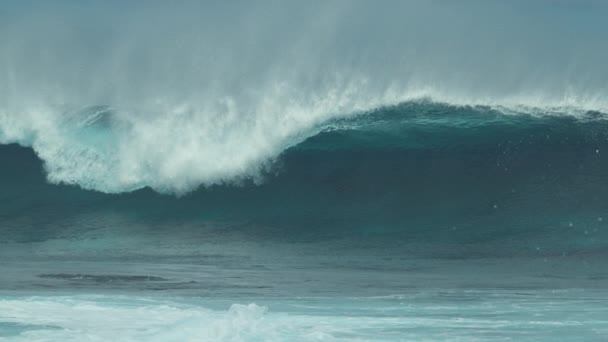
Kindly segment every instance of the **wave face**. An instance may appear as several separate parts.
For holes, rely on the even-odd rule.
[[[540,2],[464,2],[457,5],[439,1],[390,1],[380,7],[365,1],[314,2],[299,4],[279,2],[214,4],[186,1],[177,6],[152,1],[143,9],[136,3],[107,2],[91,5],[62,2],[51,5],[38,1],[8,2],[0,15],[0,142],[30,146],[43,161],[49,181],[110,193],[128,192],[147,187],[162,193],[183,195],[200,187],[262,181],[282,152],[332,125],[335,120],[365,116],[376,109],[424,98],[457,106],[487,106],[505,111],[550,112],[579,116],[590,111],[608,112],[606,93],[608,89],[608,49],[605,43],[607,5],[602,2],[552,2],[545,9]]]
[[[359,115],[328,121],[318,128],[316,134],[285,150],[263,176],[264,182],[243,180],[239,186],[218,185],[199,190],[179,198],[157,194],[148,189],[120,195],[107,195],[71,187],[49,185],[44,181],[39,160],[27,149],[13,145],[2,147],[0,153],[8,162],[1,172],[1,184],[6,204],[2,211],[6,222],[24,225],[18,218],[28,216],[43,217],[52,232],[60,221],[77,213],[86,217],[126,217],[127,223],[101,223],[84,219],[79,225],[125,226],[182,222],[196,232],[202,224],[249,228],[249,233],[274,239],[287,234],[292,239],[360,239],[366,236],[367,243],[396,251],[430,256],[461,257],[487,255],[548,255],[575,254],[594,255],[605,253],[608,239],[603,228],[608,202],[608,158],[608,123],[604,114],[597,112],[580,113],[577,117],[562,113],[529,114],[504,112],[486,107],[458,107],[426,102],[412,102]],[[102,125],[107,108],[96,108],[95,124]],[[36,236],[44,236],[42,226],[36,225]]]

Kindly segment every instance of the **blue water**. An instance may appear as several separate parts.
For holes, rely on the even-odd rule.
[[[608,88],[607,5],[599,1],[391,1],[229,2],[134,2],[10,1],[0,3],[0,341],[605,341],[608,337]]]
[[[507,114],[486,108],[441,105],[422,101],[383,109],[353,118],[328,122],[313,136],[283,152],[259,184],[252,182],[201,189],[180,197],[160,195],[148,189],[116,196],[83,190],[75,186],[47,184],[40,161],[30,149],[11,144],[0,148],[3,159],[10,161],[2,170],[2,222],[1,337],[10,340],[78,340],[87,335],[90,339],[153,340],[393,340],[599,340],[608,333],[606,252],[608,247],[604,217],[608,195],[604,151],[608,151],[604,113],[587,113],[580,118],[558,115]]]

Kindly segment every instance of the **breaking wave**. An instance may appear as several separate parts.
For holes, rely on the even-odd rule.
[[[64,2],[52,5],[35,2],[8,2],[0,16],[0,142],[32,147],[43,163],[49,181],[110,193],[128,192],[147,187],[159,192],[182,195],[203,186],[263,181],[266,174],[274,172],[276,159],[287,149],[334,126],[337,121],[350,125],[393,105],[422,103],[446,113],[442,120],[457,120],[445,109],[486,108],[492,112],[584,116],[591,112],[608,112],[606,99],[608,72],[604,63],[608,53],[603,40],[605,4],[594,2],[580,4],[558,3],[543,11],[526,3],[472,2],[457,6],[443,2],[395,1],[379,7],[364,1],[343,1],[296,4],[273,2],[254,4],[206,4],[188,0],[173,8],[162,2],[150,2],[144,10],[134,3],[118,5],[112,2],[88,6]],[[435,18],[432,30],[425,30],[425,18]],[[577,25],[562,25],[565,12]],[[355,23],[374,23],[363,28]]]
[[[162,116],[156,120],[135,121],[110,106],[91,106],[68,112],[56,120],[38,120],[8,123],[6,117],[0,128],[2,143],[18,143],[32,148],[43,161],[48,180],[53,183],[74,184],[83,188],[109,193],[128,192],[147,187],[162,193],[183,194],[195,190],[201,185],[206,187],[224,184],[237,185],[249,181],[259,184],[271,173],[276,172],[276,159],[286,150],[299,144],[309,138],[335,131],[352,132],[345,134],[356,136],[366,132],[377,135],[376,145],[384,140],[386,144],[409,145],[425,145],[425,141],[412,141],[411,131],[421,127],[442,134],[441,129],[471,129],[470,135],[479,134],[481,139],[485,132],[477,130],[484,127],[489,131],[496,125],[525,125],[529,122],[551,122],[550,117],[583,122],[587,120],[600,121],[606,117],[603,113],[576,108],[548,108],[468,106],[458,106],[435,103],[429,100],[417,100],[394,106],[351,113],[347,115],[316,114],[312,111],[301,111],[298,116],[275,116],[244,120],[235,112],[211,119],[205,115],[194,115],[189,112],[171,116]],[[345,138],[342,144],[353,142]],[[319,147],[326,150],[332,146]]]

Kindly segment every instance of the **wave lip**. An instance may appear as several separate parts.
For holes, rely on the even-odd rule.
[[[184,194],[198,188],[224,184],[260,183],[272,172],[275,160],[288,149],[320,133],[332,131],[365,131],[386,134],[386,141],[404,146],[411,142],[407,127],[428,127],[432,130],[444,127],[474,129],[478,126],[507,125],[526,125],[529,118],[568,118],[581,121],[601,120],[607,116],[599,111],[591,111],[578,107],[550,107],[544,108],[524,106],[452,105],[422,98],[391,106],[377,105],[366,109],[363,103],[348,107],[356,110],[336,115],[343,106],[330,101],[311,108],[295,107],[288,110],[282,106],[269,112],[266,105],[251,112],[252,117],[243,116],[234,102],[227,100],[223,103],[224,112],[212,115],[183,108],[173,110],[172,115],[141,116],[131,111],[123,111],[107,106],[91,106],[65,112],[57,117],[47,111],[27,116],[22,120],[0,116],[0,141],[6,143],[15,142],[32,147],[43,162],[50,183],[76,185],[86,189],[110,193],[128,192],[149,187],[161,193]]]

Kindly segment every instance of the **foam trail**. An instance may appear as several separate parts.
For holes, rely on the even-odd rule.
[[[469,1],[453,4],[440,1],[389,1],[380,6],[363,1],[312,2],[304,4],[277,2],[215,4],[187,1],[173,7],[161,2],[151,2],[144,8],[135,2],[108,2],[97,4],[28,2],[3,2],[0,21],[0,142],[32,146],[45,164],[48,180],[111,193],[131,191],[148,186],[160,192],[182,194],[202,186],[240,182],[247,178],[259,182],[274,158],[286,148],[311,135],[319,124],[338,116],[356,114],[381,106],[422,98],[459,105],[485,105],[539,112],[559,110],[574,114],[590,110],[607,112],[608,49],[605,44],[607,4],[599,2],[548,1],[551,7],[519,1],[506,3]]]
[[[90,341],[118,340],[123,341],[307,341],[396,341],[407,340],[446,341],[446,336],[453,340],[480,340],[516,335],[527,340],[553,340],[561,338],[572,339],[597,340],[606,333],[608,323],[600,318],[606,313],[601,300],[590,300],[606,293],[601,291],[565,290],[544,291],[500,290],[501,297],[482,291],[443,291],[370,298],[349,298],[346,302],[324,298],[271,303],[288,310],[278,311],[254,304],[231,304],[228,309],[214,310],[207,306],[187,304],[154,298],[114,296],[60,296],[0,298],[0,328],[6,328],[0,337],[12,341],[81,341],[84,335]]]

